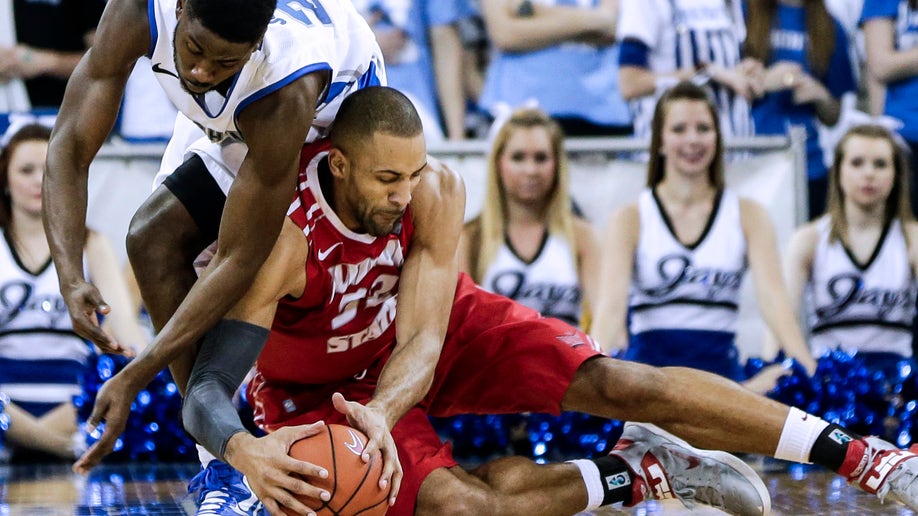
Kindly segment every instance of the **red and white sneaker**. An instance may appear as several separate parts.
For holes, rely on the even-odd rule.
[[[770,497],[766,487],[754,470],[743,461],[726,452],[697,449],[675,436],[653,425],[641,423],[626,423],[622,436],[610,454],[622,459],[635,475],[633,500],[635,504],[647,500],[677,498],[688,508],[692,508],[695,502],[720,509],[729,514],[744,516],[761,516],[770,513]]]
[[[876,437],[868,437],[861,440],[865,448],[861,460],[849,477],[849,483],[869,493],[877,495],[881,502],[888,498],[903,504],[914,510],[918,510],[918,459],[918,455],[912,451],[900,450],[892,444]]]

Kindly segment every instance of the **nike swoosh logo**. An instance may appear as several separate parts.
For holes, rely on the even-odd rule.
[[[152,71],[155,73],[167,74],[177,79],[179,78],[177,74],[169,70],[162,68],[161,63],[154,63],[152,66]]]
[[[361,456],[364,450],[364,446],[362,441],[358,435],[352,430],[348,428],[348,432],[354,442],[345,442],[345,447],[357,456]]]
[[[317,256],[319,260],[320,261],[324,261],[328,256],[331,252],[333,250],[340,245],[341,245],[341,242],[339,242],[334,244],[330,247],[321,252],[321,250],[317,252]]]

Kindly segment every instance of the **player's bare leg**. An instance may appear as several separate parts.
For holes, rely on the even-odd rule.
[[[679,498],[689,505],[698,502],[720,508],[729,514],[748,516],[768,514],[770,500],[765,486],[748,466],[726,453],[697,450],[647,435],[640,451],[642,462],[653,461],[672,483],[666,485],[666,493],[660,492],[660,486],[630,473],[623,459],[612,456],[593,461],[539,465],[522,457],[509,457],[491,461],[468,473],[459,468],[436,470],[425,479],[419,491],[415,513],[419,515],[466,514],[513,515],[520,514],[554,516],[575,514],[589,508],[616,503],[631,506],[650,498]],[[615,463],[619,470],[597,480],[616,487],[603,498],[601,489],[587,487],[581,469],[584,464]],[[687,474],[676,470],[685,468],[685,461],[692,461],[691,472]],[[725,457],[733,463],[722,462]]]
[[[585,362],[576,373],[562,402],[562,409],[588,413],[619,420],[648,422],[659,426],[695,445],[704,448],[771,455],[775,452],[788,412],[788,407],[764,397],[720,376],[689,368],[656,368],[632,362],[603,358],[598,358]]]
[[[576,373],[562,402],[563,409],[580,411],[617,419],[648,422],[665,427],[676,435],[647,424],[626,424],[622,438],[609,457],[591,461],[578,461],[588,487],[592,478],[606,479],[622,471],[616,458],[626,464],[632,479],[654,487],[646,498],[657,498],[680,493],[669,489],[676,483],[705,484],[692,462],[679,459],[685,449],[724,465],[725,478],[735,487],[743,487],[731,470],[748,479],[752,489],[739,498],[736,489],[726,489],[713,482],[714,491],[694,489],[695,497],[705,503],[733,507],[738,513],[752,509],[761,486],[728,454],[695,449],[681,438],[706,448],[762,454],[796,462],[813,462],[840,474],[853,485],[882,499],[887,497],[918,510],[918,456],[875,437],[864,438],[844,428],[761,396],[719,376],[687,368],[654,368],[604,357],[585,362]],[[610,496],[608,486],[599,481],[590,500],[591,508]],[[655,458],[648,468],[648,454]]]
[[[491,461],[470,473],[459,467],[435,470],[424,480],[419,491],[415,515],[464,515],[473,514],[506,515],[553,515],[574,514],[587,505],[587,494],[576,466],[566,463],[541,466],[521,457],[509,457]]]
[[[146,308],[156,331],[161,330],[175,312],[195,282],[196,276],[192,264],[197,255],[208,245],[190,214],[174,194],[160,185],[137,211],[131,222],[127,238],[127,251]],[[187,350],[169,366],[174,380],[183,395],[194,360],[194,350]]]

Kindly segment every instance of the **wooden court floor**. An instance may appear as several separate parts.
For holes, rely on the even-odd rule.
[[[197,464],[131,464],[102,466],[88,476],[72,474],[67,465],[15,466],[0,466],[0,516],[131,515],[194,515],[195,503],[186,492],[187,481],[199,470]],[[773,515],[782,515],[914,515],[913,511],[892,503],[882,504],[875,498],[849,487],[835,475],[813,467],[767,468],[773,471],[762,473],[773,499]],[[604,510],[595,512],[592,516],[625,515],[641,516],[652,515],[690,515],[711,516],[723,513],[714,509],[699,507],[690,512],[677,502],[669,501],[663,503],[651,502],[626,511]]]

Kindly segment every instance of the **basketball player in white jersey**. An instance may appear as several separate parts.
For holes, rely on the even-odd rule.
[[[112,0],[105,9],[93,46],[76,69],[65,96],[50,147],[44,193],[46,200],[45,221],[64,296],[77,332],[109,351],[120,352],[123,346],[106,338],[95,324],[94,313],[108,310],[97,290],[85,280],[81,269],[88,167],[114,123],[126,80],[137,58],[149,55],[154,73],[181,115],[163,161],[165,174],[178,167],[136,213],[128,235],[128,252],[147,308],[159,333],[147,353],[168,356],[177,385],[184,390],[196,341],[241,297],[274,243],[294,190],[298,158],[303,145],[326,133],[343,98],[353,91],[385,80],[379,49],[368,26],[349,2],[341,0],[288,0],[277,5],[275,0]],[[134,394],[158,373],[145,369],[132,376],[131,385],[117,385],[100,394],[99,402],[126,408]],[[197,282],[192,265],[195,256],[216,239],[219,245],[209,270]],[[107,422],[115,427],[103,441],[110,446],[128,412],[113,411]]]
[[[907,155],[896,143],[888,130],[877,126],[856,126],[847,132],[837,146],[829,180],[829,204],[827,214],[797,230],[789,246],[786,264],[794,306],[804,303],[810,332],[810,345],[816,357],[836,348],[857,354],[869,368],[887,371],[896,370],[899,361],[913,357],[912,326],[916,310],[916,276],[918,272],[918,226],[913,217],[909,201]]]

